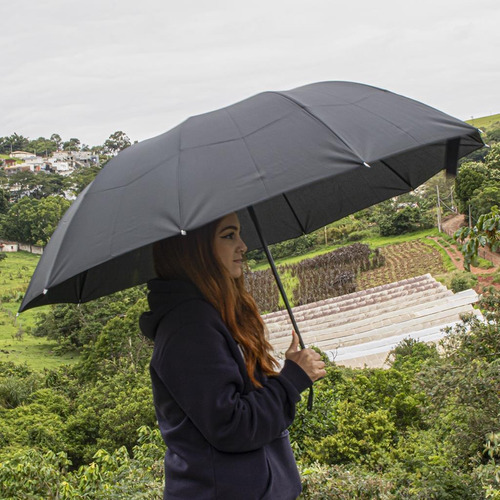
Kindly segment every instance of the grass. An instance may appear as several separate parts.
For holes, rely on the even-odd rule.
[[[317,247],[312,251],[302,255],[285,258],[277,259],[275,261],[276,266],[295,264],[305,259],[309,259],[329,252],[346,245],[344,244],[339,244],[335,245],[324,245]],[[252,267],[252,271],[263,270],[270,267],[267,261],[262,261]]]
[[[479,269],[484,269],[486,270],[495,267],[493,263],[490,261],[486,259],[479,257],[477,259],[477,267],[481,268]]]
[[[444,248],[437,242],[431,239],[425,239],[421,241],[429,246],[430,246],[438,250],[441,255],[442,260],[444,266],[447,273],[456,271],[457,269],[454,263]]]
[[[0,154],[0,160],[11,159],[10,155],[6,154]],[[16,163],[22,163],[23,161],[19,159],[15,159]]]
[[[52,352],[57,346],[56,342],[42,338],[34,337],[29,333],[36,321],[37,316],[47,308],[42,307],[29,310],[16,317],[19,306],[32,274],[38,262],[39,257],[26,252],[18,252],[16,253],[6,253],[6,258],[0,262],[0,361],[10,361],[20,364],[27,363],[30,367],[35,369],[54,368],[61,365],[75,362],[77,357],[71,354],[57,356]]]
[[[491,115],[483,117],[477,118],[473,118],[469,120],[466,120],[466,122],[472,125],[477,128],[486,128],[493,124],[493,123],[498,122],[500,121],[500,114],[493,114],[495,115]]]

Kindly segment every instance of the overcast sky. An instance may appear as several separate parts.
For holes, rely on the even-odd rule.
[[[170,129],[189,116],[225,106],[265,90],[285,90],[316,81],[335,80],[355,81],[380,87],[414,98],[464,120],[500,112],[500,2],[496,0],[421,0],[409,2],[398,0],[251,0],[180,0],[0,0],[0,52],[2,61],[0,103],[0,137],[17,133],[33,138],[59,133],[65,141],[74,136],[90,146],[101,144],[115,131],[122,130],[133,140],[142,140]]]

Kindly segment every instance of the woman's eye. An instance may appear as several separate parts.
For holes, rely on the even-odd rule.
[[[226,235],[222,236],[222,238],[227,239],[234,239],[235,235],[235,233],[233,232],[231,233],[230,233]]]

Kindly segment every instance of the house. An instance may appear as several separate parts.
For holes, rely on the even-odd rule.
[[[38,172],[44,170],[45,170],[46,162],[43,158],[38,156],[34,156],[34,157],[26,159],[25,160],[23,164],[29,166],[31,171]]]
[[[14,166],[17,162],[16,159],[10,158],[3,160],[5,168],[6,167],[10,167]]]
[[[13,242],[2,240],[0,240],[0,252],[17,252],[18,250],[18,244],[17,242]]]
[[[4,172],[8,175],[10,175],[19,172],[23,172],[33,170],[30,166],[23,163],[21,164],[17,164],[10,167],[5,167]]]
[[[99,156],[96,154],[89,151],[58,151],[52,154],[51,161],[53,162],[53,166],[60,170],[56,164],[60,162],[64,162],[68,164],[70,169],[73,169],[79,167],[86,167],[95,165],[99,165]]]
[[[29,158],[34,158],[36,155],[30,152],[20,151],[15,151],[9,154],[11,158],[25,160]]]
[[[70,166],[69,162],[65,161],[53,161],[48,163],[49,167],[50,170],[59,174],[64,175],[68,175],[74,170]]]

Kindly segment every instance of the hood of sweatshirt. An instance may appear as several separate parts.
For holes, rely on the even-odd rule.
[[[150,339],[154,340],[159,323],[168,312],[184,302],[192,300],[203,300],[203,296],[196,286],[189,281],[171,280],[166,281],[161,279],[156,278],[148,282],[148,290],[149,288],[148,300],[150,311],[143,313],[140,318],[139,323],[140,328],[143,334]]]

